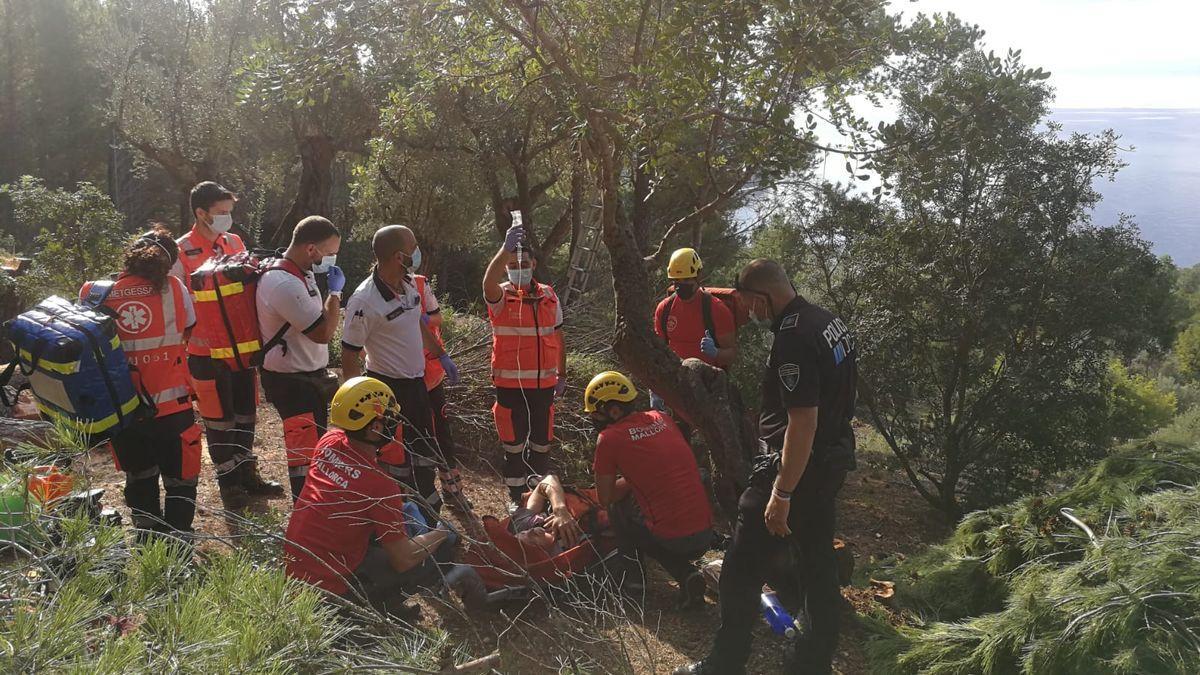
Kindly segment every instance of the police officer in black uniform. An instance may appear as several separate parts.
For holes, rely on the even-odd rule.
[[[737,288],[756,325],[770,326],[775,338],[762,382],[762,408],[760,416],[760,446],[764,453],[755,466],[750,485],[740,498],[738,523],[720,575],[721,625],[709,655],[704,660],[678,669],[676,675],[742,673],[749,655],[762,583],[769,582],[792,611],[805,607],[808,620],[784,657],[785,672],[829,674],[838,636],[841,599],[833,544],[836,497],[848,471],[855,467],[855,444],[851,424],[855,403],[857,372],[852,339],[844,322],[826,310],[808,302],[796,292],[785,270],[775,261],[753,260],[739,275]],[[793,558],[788,548],[794,545],[799,558]]]

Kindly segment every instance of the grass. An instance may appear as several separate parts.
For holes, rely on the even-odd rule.
[[[875,670],[882,673],[1155,673],[1200,672],[1200,495],[1200,415],[1188,414],[1150,438],[1125,446],[1054,493],[1027,497],[1007,506],[969,514],[946,541],[908,559],[887,561],[869,575],[896,581],[897,603],[911,621],[899,629],[877,619],[863,621],[873,638],[867,650]]]
[[[134,546],[126,529],[99,523],[86,515],[66,513],[62,506],[41,511],[31,508],[32,520],[16,544],[0,545],[0,672],[77,672],[81,673],[170,672],[329,672],[369,667],[438,669],[445,655],[453,653],[448,636],[439,631],[417,630],[367,609],[353,611],[314,588],[286,577],[279,562],[279,517],[263,516],[255,523],[262,536],[246,536],[225,552],[199,552],[172,539]],[[77,439],[62,433],[55,435],[50,451],[28,449],[29,463],[5,466],[0,484],[21,489],[31,467],[52,455],[62,458],[86,452]]]

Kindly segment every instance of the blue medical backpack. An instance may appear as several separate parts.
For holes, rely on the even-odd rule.
[[[134,385],[112,315],[97,309],[74,304],[58,296],[51,296],[6,324],[6,332],[15,349],[16,357],[0,379],[0,384],[7,381],[16,366],[28,377],[39,409],[46,418],[60,421],[85,434],[93,441],[108,439],[131,424],[146,417],[148,405]]]

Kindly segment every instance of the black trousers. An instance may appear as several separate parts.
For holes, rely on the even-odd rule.
[[[452,469],[457,467],[456,450],[447,414],[448,410],[445,389],[445,382],[427,391],[432,417],[432,424],[444,470]]]
[[[549,445],[553,440],[554,398],[554,388],[531,389],[503,388],[497,387],[493,413],[498,436],[505,450],[505,460],[503,469],[504,481],[513,502],[519,504],[524,492],[532,488],[536,480],[550,472]]]
[[[368,371],[367,375],[383,382],[391,389],[400,409],[405,453],[405,464],[400,466],[389,466],[389,470],[396,479],[410,488],[422,499],[418,503],[427,522],[433,527],[439,520],[439,515],[442,504],[441,497],[436,488],[436,468],[442,460],[433,426],[429,395],[423,378],[394,378]]]
[[[110,441],[120,469],[126,473],[125,500],[131,511],[134,525],[142,530],[191,532],[194,518],[200,458],[200,428],[196,425],[193,411],[187,410],[140,422],[123,430]],[[160,505],[159,479],[160,475],[165,494],[164,504]]]
[[[654,535],[646,526],[642,512],[633,495],[629,495],[609,507],[610,520],[617,534],[619,548],[627,558],[641,558],[643,553],[654,559],[681,585],[696,568],[694,563],[710,548],[713,538],[713,531],[709,528],[694,534],[676,538],[666,539]]]
[[[337,378],[330,378],[327,370],[295,373],[283,373],[264,370],[261,373],[263,391],[266,398],[276,409],[282,422],[290,485],[293,501],[297,499],[303,487],[309,465],[318,440],[327,431],[329,404],[337,387]]]
[[[254,449],[257,403],[257,369],[252,369],[234,372],[223,362],[209,357],[188,355],[188,367],[200,414],[203,419],[209,454],[215,468],[219,482],[234,480],[234,469],[246,461],[255,461]]]
[[[715,666],[732,670],[744,665],[750,653],[753,627],[757,624],[762,583],[770,582],[787,602],[789,593],[799,593],[800,605],[807,617],[808,628],[797,641],[792,667],[802,673],[829,673],[838,638],[841,598],[833,543],[836,497],[846,477],[846,470],[810,462],[793,495],[788,523],[793,534],[783,539],[767,531],[763,517],[777,469],[756,471],[739,501],[739,515],[732,542],[724,559],[719,583],[721,624],[708,660]],[[799,569],[779,570],[779,561],[790,559],[788,548],[795,544],[799,553]]]

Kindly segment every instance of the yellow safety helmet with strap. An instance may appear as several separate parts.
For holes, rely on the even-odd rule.
[[[692,248],[682,248],[675,251],[670,258],[667,269],[667,277],[671,280],[688,279],[697,278],[702,268],[702,262],[697,252]]]
[[[360,376],[348,380],[339,387],[332,400],[329,420],[331,424],[349,431],[357,431],[364,428],[377,418],[398,414],[399,410],[393,394],[389,387],[379,380],[371,377]]]
[[[614,371],[606,371],[595,376],[586,387],[584,397],[584,413],[596,412],[598,404],[615,401],[622,402],[632,402],[637,396],[637,391],[632,382],[622,373]]]

